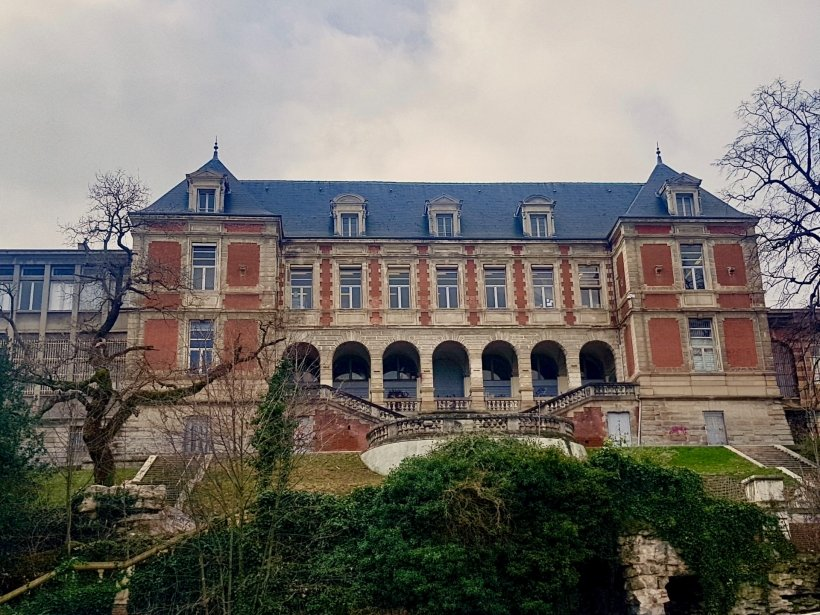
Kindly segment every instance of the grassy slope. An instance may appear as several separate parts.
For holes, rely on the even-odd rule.
[[[294,489],[340,494],[348,493],[357,487],[376,485],[380,484],[384,478],[368,469],[361,460],[357,453],[318,453],[302,455],[297,459],[292,482]]]
[[[780,472],[772,468],[761,468],[723,447],[712,447],[646,447],[629,449],[630,453],[666,466],[687,468],[701,475],[719,475],[726,476],[739,480],[752,475],[780,475]]]
[[[61,506],[65,504],[66,486],[68,479],[68,473],[66,469],[62,468],[48,475],[42,482],[42,496],[46,502],[55,506]],[[71,473],[71,494],[76,493],[93,482],[93,475],[91,469],[74,469]],[[116,484],[134,477],[139,469],[138,465],[133,467],[116,467]]]

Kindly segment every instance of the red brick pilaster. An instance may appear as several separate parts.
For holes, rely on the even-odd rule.
[[[524,267],[522,259],[516,258],[513,264],[513,274],[515,301],[517,309],[517,322],[520,326],[528,324],[528,314],[526,310],[527,306],[526,297],[526,288]],[[516,246],[513,246],[514,254]]]
[[[380,311],[382,308],[382,276],[381,263],[379,258],[380,250],[380,245],[370,245],[367,250],[371,256],[368,262],[369,305],[371,311],[370,318],[370,323],[376,325],[382,324],[382,317]]]
[[[321,259],[320,264],[320,273],[319,277],[320,287],[319,291],[320,297],[320,306],[321,310],[320,321],[321,326],[330,326],[333,321],[332,306],[333,308],[332,266],[331,259],[326,257]],[[319,248],[322,255],[329,255],[332,253],[332,246],[329,244],[320,244]]]
[[[466,300],[468,311],[468,323],[471,325],[478,325],[480,321],[478,310],[478,296],[476,262],[471,258],[466,261],[465,271],[466,273]],[[464,251],[468,254],[474,253],[474,246],[466,246]]]
[[[417,268],[417,304],[419,309],[421,325],[430,325],[432,321],[430,311],[430,273],[428,260],[422,256],[428,254],[428,246],[424,245],[418,245],[417,249],[419,256]]]
[[[565,258],[561,260],[560,267],[562,288],[563,306],[566,311],[565,318],[566,324],[571,325],[575,324],[576,320],[573,311],[574,306],[573,287],[573,283],[571,265],[569,259]],[[561,246],[562,253],[564,253],[564,246]]]

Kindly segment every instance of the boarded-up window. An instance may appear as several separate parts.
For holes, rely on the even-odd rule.
[[[785,344],[778,342],[773,342],[773,355],[775,366],[777,384],[782,395],[787,398],[795,398],[799,396],[796,368],[793,355],[789,347]]]

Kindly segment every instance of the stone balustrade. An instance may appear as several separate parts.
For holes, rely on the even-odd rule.
[[[434,414],[411,418],[401,418],[373,428],[367,435],[368,448],[392,442],[420,439],[434,439],[465,434],[475,434],[571,438],[574,432],[573,423],[566,419],[547,415],[527,414],[484,414],[466,413],[464,414]]]
[[[435,398],[437,412],[468,412],[471,408],[471,398],[446,397],[448,398]]]
[[[518,412],[520,409],[520,400],[513,398],[485,398],[485,407],[487,411],[494,412]]]
[[[635,399],[637,395],[638,386],[631,383],[595,383],[581,386],[558,396],[538,403],[525,412],[538,412],[550,414],[559,414],[564,410],[574,407],[590,399],[604,398]]]

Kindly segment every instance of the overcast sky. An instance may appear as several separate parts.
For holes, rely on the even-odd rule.
[[[361,179],[455,181],[644,181],[652,169],[656,139],[669,166],[703,178],[705,188],[718,193],[724,182],[712,164],[738,130],[734,109],[758,86],[780,77],[820,86],[820,56],[816,33],[820,12],[818,0],[775,2],[740,0],[670,1],[358,0],[319,1],[27,0],[1,3],[0,26],[0,248],[64,246],[57,223],[74,221],[87,205],[86,194],[96,172],[120,168],[140,176],[157,198],[210,158],[215,134],[219,137],[221,160],[241,179]]]

